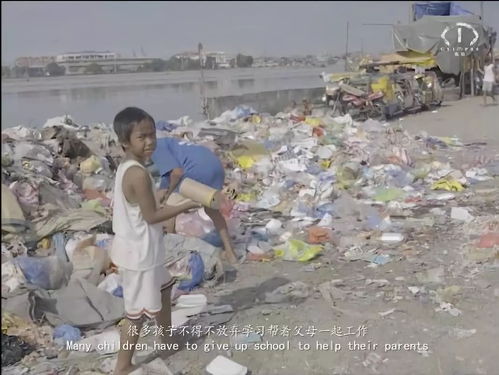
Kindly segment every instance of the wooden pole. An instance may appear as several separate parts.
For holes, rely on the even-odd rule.
[[[200,87],[201,101],[202,111],[203,115],[209,119],[208,112],[206,96],[205,87],[204,73],[203,66],[203,58],[202,54],[203,50],[203,46],[201,42],[198,45],[198,52],[200,65],[201,81]]]
[[[460,67],[461,67],[460,71],[459,90],[459,99],[463,99],[462,98],[464,95],[464,81],[465,83],[464,77],[465,75],[463,58],[461,56],[460,59]]]
[[[348,56],[349,38],[349,21],[347,21],[346,36],[346,44],[345,61],[345,71],[348,71]]]
[[[475,60],[473,55],[469,56],[471,57],[470,76],[471,96],[474,97],[475,95],[475,83],[474,78],[475,64]]]

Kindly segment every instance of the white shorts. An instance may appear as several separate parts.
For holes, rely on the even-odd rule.
[[[483,81],[483,91],[487,93],[491,93],[493,90],[494,83],[492,82],[487,81]]]
[[[152,269],[141,271],[136,271],[120,268],[119,273],[122,278],[123,295],[126,317],[133,320],[142,318],[145,315],[150,318],[154,318],[160,311],[162,307],[162,300],[161,296],[162,290],[173,285],[176,280],[169,273],[165,266],[161,265]]]

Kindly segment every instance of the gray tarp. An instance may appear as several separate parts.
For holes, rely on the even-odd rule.
[[[488,27],[484,25],[478,16],[470,15],[465,16],[426,16],[415,22],[409,25],[395,25],[393,29],[393,35],[394,47],[397,52],[406,51],[414,51],[422,53],[430,53],[436,57],[437,64],[444,73],[460,74],[461,68],[461,51],[467,55],[474,53],[481,54],[490,47],[490,39],[491,31]],[[447,30],[444,37],[441,35]]]
[[[57,326],[63,324],[68,324],[79,328],[98,329],[103,329],[115,323],[125,316],[123,299],[112,295],[83,279],[73,279],[65,288],[57,290],[51,291],[44,290],[40,288],[33,290],[29,293],[30,316],[33,321],[47,320],[53,326]]]

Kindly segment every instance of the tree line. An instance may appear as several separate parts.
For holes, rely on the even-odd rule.
[[[138,68],[137,72],[156,72],[171,71],[200,70],[200,59],[196,60],[174,56],[168,59],[163,59],[157,58],[148,63],[143,64]],[[16,66],[12,68],[8,66],[2,66],[2,78],[17,78],[39,76],[61,76],[66,74],[65,67],[60,65],[55,62],[51,62],[44,68],[33,69],[23,66]],[[251,67],[253,63],[253,57],[248,55],[238,54],[235,58],[230,60],[228,65],[232,68],[238,67],[240,68]],[[105,72],[102,66],[98,62],[94,62],[85,67],[84,74],[101,74]],[[207,56],[205,60],[203,68],[208,69],[217,69],[218,67],[216,60],[213,56]]]

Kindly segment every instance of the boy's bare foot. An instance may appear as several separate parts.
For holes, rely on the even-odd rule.
[[[235,255],[234,253],[229,253],[225,251],[223,251],[220,255],[221,259],[226,261],[233,266],[235,266],[239,264],[239,260],[238,259]]]
[[[115,368],[113,375],[127,375],[131,373],[136,370],[139,366],[135,365],[131,365],[121,368]]]

